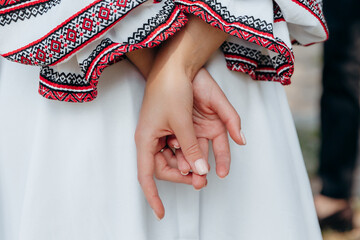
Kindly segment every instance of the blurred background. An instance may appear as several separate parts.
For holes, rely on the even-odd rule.
[[[314,195],[317,195],[321,189],[321,181],[317,174],[319,163],[320,135],[320,102],[322,91],[323,50],[323,44],[318,44],[306,47],[294,46],[295,58],[295,71],[291,85],[285,87],[293,116],[296,126],[301,146],[305,162],[310,179]],[[359,166],[355,171],[353,200],[351,204],[354,210],[354,229],[342,233],[329,229],[323,231],[324,240],[360,240],[360,175]]]

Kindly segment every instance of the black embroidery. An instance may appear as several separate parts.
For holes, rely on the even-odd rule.
[[[11,24],[12,22],[23,21],[30,18],[45,14],[47,12],[53,7],[57,5],[62,1],[60,0],[50,0],[46,2],[42,2],[32,5],[31,5],[21,8],[7,12],[4,9],[4,13],[0,13],[0,25],[3,26]]]

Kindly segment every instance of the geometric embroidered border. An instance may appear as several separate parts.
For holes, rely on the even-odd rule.
[[[286,85],[291,83],[290,79],[294,70],[294,56],[292,50],[280,39],[273,36],[272,31],[271,33],[259,31],[259,28],[255,29],[248,25],[245,25],[241,22],[232,22],[233,17],[228,14],[220,4],[214,4],[215,0],[175,0],[183,11],[197,16],[214,27],[216,27],[229,34],[237,37],[246,41],[263,47],[275,53],[280,56],[272,58],[273,66],[266,71],[276,71],[276,74],[266,75],[267,79],[262,79],[260,80],[279,81],[283,84]],[[242,63],[241,67],[231,69],[233,70],[248,73],[250,74],[251,67]],[[240,65],[233,61],[232,66],[237,66]],[[208,2],[210,2],[212,7],[209,7]],[[255,73],[253,73],[253,77],[255,77]]]
[[[329,37],[328,34],[328,30],[324,16],[322,9],[323,8],[322,4],[322,0],[292,0],[292,2],[293,2],[307,10],[319,20],[322,25],[325,32],[326,32],[327,38]]]
[[[284,16],[283,18],[283,14],[278,4],[274,1],[273,0],[274,16],[274,23],[277,22],[281,21],[285,21]]]
[[[61,101],[70,102],[87,102],[91,101],[95,99],[97,95],[97,90],[93,90],[88,92],[79,92],[81,93],[68,91],[61,90],[57,90],[50,88],[42,83],[43,82],[40,82],[39,87],[39,94],[48,99]]]
[[[110,39],[101,41],[103,42],[94,51],[81,65],[82,69],[82,72],[86,73],[86,78],[96,80],[101,72],[99,72],[93,76],[94,66],[100,66],[96,61],[99,61],[99,56],[107,54],[105,53],[113,50],[112,60],[108,59],[100,64],[105,66],[109,65],[108,61],[115,62],[120,61],[125,53],[133,51],[142,48],[149,48],[157,46],[167,39],[171,35],[178,31],[185,24],[186,18],[176,6],[172,0],[166,0],[158,14],[151,18],[140,28],[135,31],[132,36],[128,38],[127,42],[120,44],[113,43]]]
[[[229,24],[234,23],[240,23],[244,25],[249,28],[265,33],[273,34],[273,27],[272,23],[268,23],[264,20],[258,19],[256,19],[252,16],[241,16],[235,17],[235,16],[230,14],[230,13],[225,6],[224,8],[221,3],[216,1],[217,0],[201,0],[203,1],[193,0],[184,1],[180,0],[175,0],[176,3],[182,4],[187,6],[200,7],[204,9],[204,10],[207,9],[211,10],[207,12],[216,12],[222,19],[226,20]],[[203,7],[206,6],[206,8]]]
[[[58,84],[72,86],[87,86],[90,84],[89,83],[81,74],[69,73],[58,72],[51,68],[51,67],[45,66],[47,67],[42,67],[40,73],[40,77],[44,78],[45,79],[49,82],[54,84]]]
[[[100,36],[106,31],[123,18],[126,14],[147,0],[116,0],[114,4],[114,0],[96,0],[85,9],[81,10],[48,34],[39,40],[25,47],[2,55],[12,61],[19,62],[26,64],[42,66],[50,65],[54,65],[62,61],[82,48],[90,41]]]
[[[225,42],[222,46],[222,50],[224,54],[227,66],[230,70],[235,71],[246,73],[250,75],[254,80],[262,80],[282,82],[282,75],[287,71],[286,66],[288,66],[287,60],[283,55],[278,55],[272,58],[268,55],[263,55],[260,51],[253,49],[247,48],[239,44],[234,43],[230,42]]]
[[[47,11],[61,2],[61,0],[48,0],[50,1],[36,3],[32,5],[25,5],[25,7],[21,8],[17,8],[13,10],[9,9],[9,11],[7,10],[1,10],[0,13],[0,26],[4,26],[9,24],[13,22],[22,21],[26,19],[30,19],[31,17],[35,17],[39,15],[42,15],[47,12]]]
[[[141,48],[149,47],[153,47],[158,45],[179,30],[185,25],[187,18],[171,0],[168,0],[158,15],[148,20],[149,21],[145,24],[127,40],[135,44],[126,43],[125,45],[112,42],[110,39],[105,39],[100,43],[89,57],[81,64],[82,72],[80,75],[72,74],[65,74],[57,73],[48,67],[43,68],[41,76],[39,93],[46,98],[63,101],[78,102],[91,101],[97,96],[96,86],[99,78],[103,70],[110,65],[121,60],[125,57],[125,53]]]
[[[149,20],[123,43],[116,43],[109,39],[104,39],[81,65],[81,74],[71,74],[57,73],[49,66],[54,65],[69,57],[88,43],[101,35],[124,17],[132,10],[147,0],[96,0],[85,9],[79,12],[41,39],[23,48],[3,55],[11,60],[29,64],[45,66],[41,70],[40,92],[44,97],[64,101],[80,102],[93,100],[97,94],[96,88],[100,75],[106,67],[124,58],[126,53],[139,49],[157,46],[183,27],[187,21],[186,13],[196,15],[209,24],[229,34],[267,49],[275,53],[273,57],[264,54],[260,51],[244,47],[236,43],[225,42],[222,46],[228,68],[232,70],[247,73],[253,78],[259,80],[278,81],[285,85],[290,83],[290,79],[294,69],[294,58],[292,50],[280,39],[273,37],[273,24],[259,19],[255,19],[251,16],[243,16],[235,17],[220,3],[215,0],[174,0],[167,0],[162,10],[154,17]],[[291,0],[302,6],[323,21],[321,6],[318,1],[302,0]],[[281,10],[274,1],[274,23],[284,20]]]
[[[2,9],[12,5],[14,5],[25,2],[32,1],[30,0],[0,0],[0,9]]]
[[[159,45],[178,31],[185,25],[188,19],[180,10],[178,7],[173,4],[172,0],[168,0],[163,8],[163,12],[169,15],[165,18],[159,17],[162,15],[152,18],[145,26],[145,28],[141,28],[135,33],[133,37],[138,35],[139,32],[143,32],[143,29],[148,29],[146,26],[151,26],[147,24],[158,23],[157,27],[151,31],[149,31],[147,37],[142,37],[140,42],[129,37],[129,42],[124,44],[114,44],[107,47],[103,49],[102,53],[97,56],[92,62],[91,66],[87,69],[86,74],[86,78],[90,79],[91,85],[96,86],[98,80],[103,70],[110,65],[118,61],[123,57],[125,53],[144,48],[150,48],[155,47]],[[160,23],[159,21],[154,19],[160,19]]]

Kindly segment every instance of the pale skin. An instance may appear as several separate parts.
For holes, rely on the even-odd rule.
[[[138,159],[138,178],[147,200],[158,218],[163,219],[165,212],[164,207],[159,196],[153,176],[165,180],[190,184],[199,189],[207,184],[206,175],[209,170],[207,162],[208,141],[213,139],[213,146],[217,165],[216,170],[219,177],[224,177],[229,173],[230,161],[229,145],[226,130],[228,130],[233,140],[239,144],[245,144],[245,140],[240,131],[241,127],[239,117],[216,83],[205,70],[199,71],[208,59],[227,37],[225,33],[208,25],[195,17],[190,17],[189,22],[185,28],[170,39],[157,52],[153,65],[145,63],[155,55],[155,50],[131,53],[127,55],[147,79],[144,97],[135,137]],[[162,153],[158,152],[165,146],[166,136],[171,135],[177,136],[168,142],[182,149],[176,151],[176,159],[170,150],[166,150]],[[184,176],[180,172],[187,173],[191,170],[195,173]],[[176,165],[181,171],[171,167]]]

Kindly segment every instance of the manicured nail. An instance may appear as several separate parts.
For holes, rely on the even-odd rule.
[[[180,149],[180,147],[181,146],[177,145],[172,146],[176,149]]]
[[[181,174],[184,176],[186,176],[190,173],[188,172],[185,173],[181,171]]]
[[[244,134],[242,130],[240,130],[240,133],[243,144],[246,145],[246,139]]]
[[[160,221],[162,220],[157,216],[157,215],[153,209],[153,213],[157,220]]]
[[[199,174],[200,175],[204,175],[208,173],[208,166],[207,162],[203,159],[199,159],[195,161],[195,167]]]

